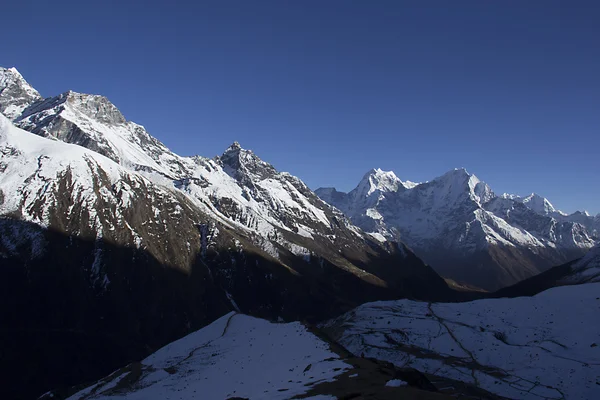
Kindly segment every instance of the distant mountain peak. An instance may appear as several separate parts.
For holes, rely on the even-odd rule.
[[[536,212],[544,215],[548,215],[557,212],[553,205],[551,204],[549,200],[535,193],[531,193],[531,194],[517,201],[522,202],[529,208]]]
[[[361,195],[368,196],[376,191],[385,192],[394,192],[398,191],[399,187],[403,187],[402,181],[397,177],[393,171],[384,171],[378,168],[377,169],[373,169],[367,172],[363,177],[357,188]]]
[[[491,188],[484,182],[479,179],[476,175],[470,173],[464,168],[455,168],[436,178],[431,182],[442,187],[442,192],[445,192],[448,199],[462,199],[466,194],[473,201],[480,205],[484,204],[496,196]]]

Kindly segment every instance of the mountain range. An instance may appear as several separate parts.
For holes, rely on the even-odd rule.
[[[14,344],[1,359],[4,365],[20,366],[10,380],[23,397],[57,386],[66,387],[104,374],[210,322],[229,311],[240,311],[276,320],[320,320],[367,301],[400,297],[450,299],[459,295],[401,242],[380,242],[353,225],[347,217],[318,198],[299,178],[281,172],[235,142],[217,158],[177,156],[138,125],[128,121],[106,97],[68,92],[44,100],[15,69],[1,69],[0,100],[0,120],[0,217],[1,293],[6,297],[0,308],[7,329],[2,330],[3,339]],[[83,364],[67,361],[75,359],[97,359],[102,361]],[[29,384],[35,376],[36,385]]]
[[[541,197],[496,196],[486,184],[460,168],[426,183],[403,182],[392,173],[374,169],[348,194],[331,189],[310,190],[299,178],[281,171],[235,142],[217,157],[185,157],[175,154],[140,125],[127,120],[106,97],[69,91],[45,99],[13,68],[0,68],[0,291],[1,341],[12,344],[1,351],[0,368],[7,373],[0,397],[27,399],[55,388],[53,396],[65,397],[74,385],[94,381],[131,362],[137,362],[168,343],[205,326],[232,311],[279,322],[301,320],[309,324],[329,320],[366,302],[400,300],[457,302],[483,297],[487,294],[463,290],[472,287],[493,290],[515,283],[554,266],[579,258],[598,243],[599,219],[580,212],[566,216]],[[562,267],[560,281],[544,280],[544,285],[573,284],[594,276],[595,252],[589,257]]]
[[[398,240],[403,242],[421,258],[443,276],[459,282],[489,290],[496,290],[537,274],[549,268],[582,256],[600,240],[600,215],[593,217],[584,212],[578,212],[568,215],[555,209],[548,200],[536,194],[525,197],[503,194],[498,197],[486,183],[460,167],[425,183],[402,182],[393,172],[375,169],[367,173],[355,188],[348,193],[340,192],[333,188],[320,188],[315,191],[319,197],[348,215],[353,223],[380,240]]]

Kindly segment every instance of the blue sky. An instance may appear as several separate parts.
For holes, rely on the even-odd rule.
[[[376,167],[394,171],[401,179],[419,181],[432,179],[455,167],[464,167],[490,184],[495,191],[522,194],[536,192],[549,198],[557,207],[569,212],[579,209],[600,213],[600,3],[596,1],[358,1],[228,1],[176,2],[96,1],[24,1],[3,3],[1,66],[15,66],[45,97],[69,90],[106,95],[129,119],[139,123],[180,155],[219,155],[234,139],[277,167],[300,177],[311,187],[332,186],[350,191],[366,171]]]

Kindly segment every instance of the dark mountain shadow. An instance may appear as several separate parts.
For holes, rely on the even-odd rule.
[[[533,296],[551,288],[563,285],[559,281],[567,277],[572,273],[571,266],[580,259],[577,259],[570,262],[552,268],[539,274],[497,291],[492,294],[493,297],[510,297]]]
[[[438,275],[416,257],[408,263],[401,254],[375,254],[357,261],[357,265],[389,283],[385,285],[362,278],[321,257],[308,259],[284,253],[279,260],[270,257],[254,247],[249,239],[238,233],[220,227],[222,242],[239,241],[244,251],[221,244],[196,255],[190,268],[185,270],[158,260],[147,251],[133,247],[119,245],[107,240],[86,239],[7,217],[0,219],[0,351],[0,371],[4,383],[0,387],[0,399],[32,399],[52,389],[56,399],[70,395],[73,386],[93,382],[131,362],[141,360],[164,345],[204,326],[237,307],[241,312],[273,320],[302,320],[317,322],[340,314],[368,301],[395,299],[406,297],[425,299],[429,296],[451,298],[453,293]],[[198,235],[202,235],[202,226],[198,226]],[[98,251],[103,253],[99,263]]]
[[[230,310],[231,306],[221,290],[207,278],[207,274],[196,268],[186,272],[163,265],[148,253],[138,249],[118,246],[109,242],[84,240],[53,230],[45,230],[34,224],[3,218],[0,222],[0,319],[2,323],[0,330],[1,349],[0,368],[4,384],[0,386],[0,398],[21,399],[33,398],[50,389],[57,389],[57,394],[66,394],[65,390],[70,386],[102,377],[120,366],[141,358],[167,343],[207,324]],[[103,265],[94,265],[97,248],[102,248]],[[16,237],[15,234],[29,235],[33,240]],[[110,282],[104,281],[105,275]]]

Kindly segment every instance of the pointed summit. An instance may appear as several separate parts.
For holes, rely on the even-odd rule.
[[[270,176],[277,173],[276,169],[270,164],[261,159],[251,150],[243,149],[238,141],[234,141],[219,158],[223,165],[231,170],[229,174],[238,179],[243,175],[254,175],[263,178]]]
[[[360,196],[364,197],[368,196],[377,191],[382,192],[397,192],[400,188],[404,188],[403,182],[397,177],[393,171],[384,171],[378,168],[369,171],[365,174],[355,190]]]
[[[433,180],[435,184],[443,188],[440,193],[444,193],[444,198],[451,199],[455,202],[467,195],[473,201],[480,205],[484,204],[495,196],[492,190],[488,185],[473,174],[469,173],[465,168],[456,168],[449,171],[443,175]]]
[[[234,141],[225,151],[225,153],[232,151],[238,151],[243,149],[238,141]]]
[[[549,215],[557,211],[551,203],[545,198],[535,193],[531,193],[530,195],[526,197],[519,200],[529,208],[534,211],[540,214],[545,215]]]
[[[30,85],[14,67],[8,69],[0,67],[0,111],[9,119],[14,120],[19,117],[26,108],[37,101],[42,99],[41,95]]]

